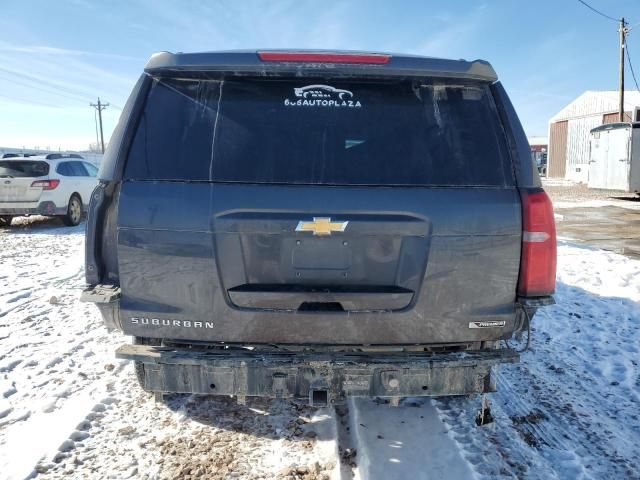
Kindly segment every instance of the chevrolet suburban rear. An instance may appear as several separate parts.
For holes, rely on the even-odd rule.
[[[100,183],[92,195],[87,227],[85,300],[97,303],[107,327],[135,337],[133,344],[120,346],[116,356],[134,361],[141,387],[152,392],[179,392],[305,399],[316,405],[341,402],[348,396],[435,396],[483,393],[496,390],[492,373],[497,364],[518,361],[518,353],[505,342],[528,326],[537,308],[554,302],[556,245],[552,206],[541,185],[521,124],[491,65],[483,61],[447,60],[413,56],[346,52],[288,51],[243,51],[187,54],[160,53],[151,57],[125,108],[100,168]]]

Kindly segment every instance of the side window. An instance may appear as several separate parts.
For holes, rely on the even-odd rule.
[[[89,163],[83,162],[83,164],[85,168],[88,172],[90,177],[96,177],[98,172],[98,171],[97,167]]]
[[[69,164],[73,173],[73,176],[80,177],[85,177],[89,176],[89,174],[86,168],[84,167],[83,162],[75,161],[71,162],[69,162]]]
[[[63,176],[73,176],[73,173],[69,165],[69,162],[62,162],[60,163],[59,163],[56,169],[57,173]]]

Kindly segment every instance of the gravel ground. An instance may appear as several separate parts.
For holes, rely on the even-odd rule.
[[[639,195],[613,190],[589,189],[586,184],[575,183],[564,180],[550,179],[543,179],[543,184],[544,188],[554,203],[561,202],[579,202],[596,200],[607,201],[619,200],[634,201],[640,200]]]
[[[323,422],[331,422],[331,416],[318,416],[315,410],[283,401],[249,399],[246,406],[239,405],[235,400],[227,397],[198,397],[187,395],[171,395],[163,403],[156,403],[147,395],[141,392],[127,370],[122,382],[114,382],[112,396],[105,399],[78,425],[67,442],[68,450],[64,448],[54,458],[41,461],[36,468],[41,479],[87,478],[183,479],[187,480],[240,478],[244,479],[329,480],[336,466],[333,453],[321,447],[327,433],[314,428]]]

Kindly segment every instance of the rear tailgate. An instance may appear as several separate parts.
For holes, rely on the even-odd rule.
[[[119,315],[126,334],[179,339],[251,343],[366,344],[418,344],[455,343],[497,339],[513,329],[521,234],[520,205],[502,132],[486,83],[383,82],[226,80],[218,81],[164,79],[154,82],[129,155],[119,199],[118,230],[118,260],[122,296]]]
[[[32,203],[38,201],[42,191],[42,187],[38,186],[32,186],[34,181],[40,180],[48,178],[49,170],[49,163],[35,160],[12,160],[0,160],[0,203]]]

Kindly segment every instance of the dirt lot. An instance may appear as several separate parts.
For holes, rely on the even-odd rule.
[[[627,193],[618,191],[597,189],[590,189],[584,184],[578,184],[566,181],[551,179],[543,180],[544,187],[554,203],[559,202],[609,201],[623,201],[637,203],[640,209],[640,196],[633,193]]]
[[[558,236],[577,240],[607,250],[633,257],[640,258],[640,195],[607,190],[589,189],[584,184],[574,184],[567,182],[550,180],[544,182],[545,189],[552,199],[554,206]]]

